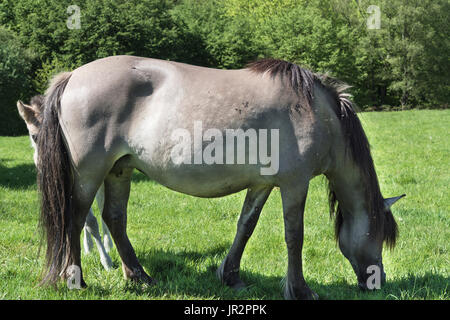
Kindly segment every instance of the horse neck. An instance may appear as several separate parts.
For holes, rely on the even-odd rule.
[[[329,181],[330,195],[330,209],[333,210],[337,204],[339,209],[336,213],[345,216],[351,216],[351,220],[360,226],[364,225],[368,232],[377,236],[381,236],[383,220],[383,199],[381,195],[375,170],[372,165],[362,168],[354,162],[352,157],[342,149],[334,165],[326,175]],[[339,232],[339,225],[336,231]]]
[[[343,156],[337,163],[332,170],[326,173],[329,183],[330,191],[334,193],[335,197],[339,204],[340,208],[347,212],[361,212],[366,210],[367,206],[366,192],[367,188],[365,180],[360,169],[349,157]]]

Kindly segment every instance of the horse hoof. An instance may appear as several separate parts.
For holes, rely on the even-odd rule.
[[[319,300],[319,298],[318,294],[313,291],[306,286],[302,286],[301,288],[294,288],[288,285],[286,287],[284,296],[286,300]]]
[[[122,264],[122,267],[124,278],[132,281],[132,282],[144,284],[146,286],[151,286],[155,284],[156,284],[156,280],[152,278],[146,273],[142,267],[130,268],[129,268],[124,264]]]
[[[152,278],[146,274],[145,275],[138,278],[136,278],[133,280],[142,284],[147,287],[150,287],[156,285],[158,281],[157,280]]]
[[[239,278],[239,272],[225,272],[224,269],[225,262],[221,264],[221,265],[217,270],[216,272],[217,276],[221,282],[223,284],[237,291],[239,291],[245,288],[246,288],[246,284]]]

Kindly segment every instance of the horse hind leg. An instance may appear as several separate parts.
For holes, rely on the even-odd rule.
[[[98,188],[98,185],[92,178],[85,182],[81,181],[80,177],[76,177],[74,180],[73,199],[73,214],[71,227],[71,231],[70,254],[68,258],[68,266],[75,266],[79,267],[80,272],[78,281],[81,287],[86,287],[86,283],[84,281],[81,266],[81,253],[80,238],[82,230],[85,225],[87,217],[91,209],[91,206],[95,196],[95,192]],[[67,274],[60,274],[65,278],[69,276],[68,269],[67,270]]]
[[[248,241],[253,232],[259,218],[262,209],[272,189],[272,187],[263,186],[265,187],[251,188],[248,189],[245,201],[238,221],[237,230],[233,243],[226,257],[217,271],[217,275],[221,281],[223,283],[235,289],[240,289],[245,287],[245,283],[240,279],[239,275],[240,263],[243,252]]]
[[[135,281],[140,281],[146,284],[152,284],[154,281],[144,270],[137,258],[134,250],[129,240],[126,232],[127,218],[127,204],[129,197],[132,172],[134,168],[129,165],[126,157],[117,161],[113,168],[104,180],[105,190],[105,202],[102,216],[110,231],[115,244],[122,261],[122,267],[125,278]]]

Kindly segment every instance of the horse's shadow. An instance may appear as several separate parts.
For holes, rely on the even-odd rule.
[[[174,295],[183,297],[183,299],[203,299],[207,298],[228,300],[241,299],[283,300],[283,294],[284,278],[277,276],[269,276],[244,270],[240,271],[241,279],[248,285],[244,290],[236,291],[221,284],[216,275],[218,264],[225,256],[229,248],[229,244],[222,244],[203,253],[192,251],[173,252],[169,250],[161,250],[155,249],[150,251],[137,253],[142,264],[149,273],[158,280],[156,286],[146,287],[126,282],[125,290],[154,299],[166,298]],[[379,290],[371,291],[362,291],[357,288],[355,275],[354,283],[349,283],[344,280],[338,280],[332,283],[322,283],[316,280],[306,278],[308,285],[319,294],[320,298],[326,300],[331,299],[348,300],[359,299],[363,300],[384,299],[427,299],[446,293],[449,282],[449,278],[443,275],[428,272],[419,276],[411,275],[389,281]]]
[[[7,167],[6,164],[9,161],[14,161],[11,159],[6,159],[2,158],[0,161],[0,186],[10,189],[16,189],[14,190],[25,189],[35,184],[36,184],[36,170],[34,164],[23,164],[17,165],[13,167]]]
[[[282,278],[278,277],[263,276],[252,272],[241,271],[241,277],[249,286],[245,289],[240,291],[236,291],[226,286],[222,285],[216,275],[216,271],[218,267],[217,261],[221,261],[225,256],[229,249],[229,245],[223,244],[212,248],[206,252],[201,253],[193,251],[174,252],[167,250],[160,250],[156,249],[144,252],[137,252],[141,263],[149,274],[157,280],[156,285],[148,287],[129,282],[125,283],[125,290],[132,292],[138,295],[146,295],[152,299],[157,299],[174,296],[182,297],[182,299],[208,299],[208,298],[229,300],[238,299],[282,299],[281,282]]]
[[[15,161],[14,159],[0,158],[0,186],[10,189],[18,190],[27,188],[36,184],[36,174],[37,174],[35,166],[33,163],[17,165],[13,167],[8,167],[6,164],[11,161]],[[137,171],[135,171],[131,180],[136,183],[143,182],[153,182],[143,174]]]

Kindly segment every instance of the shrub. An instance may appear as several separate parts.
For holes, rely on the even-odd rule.
[[[27,132],[24,124],[17,111],[16,102],[19,99],[27,99],[32,87],[30,76],[32,67],[33,56],[19,42],[15,34],[6,28],[0,27],[0,120],[0,135],[19,135]]]

